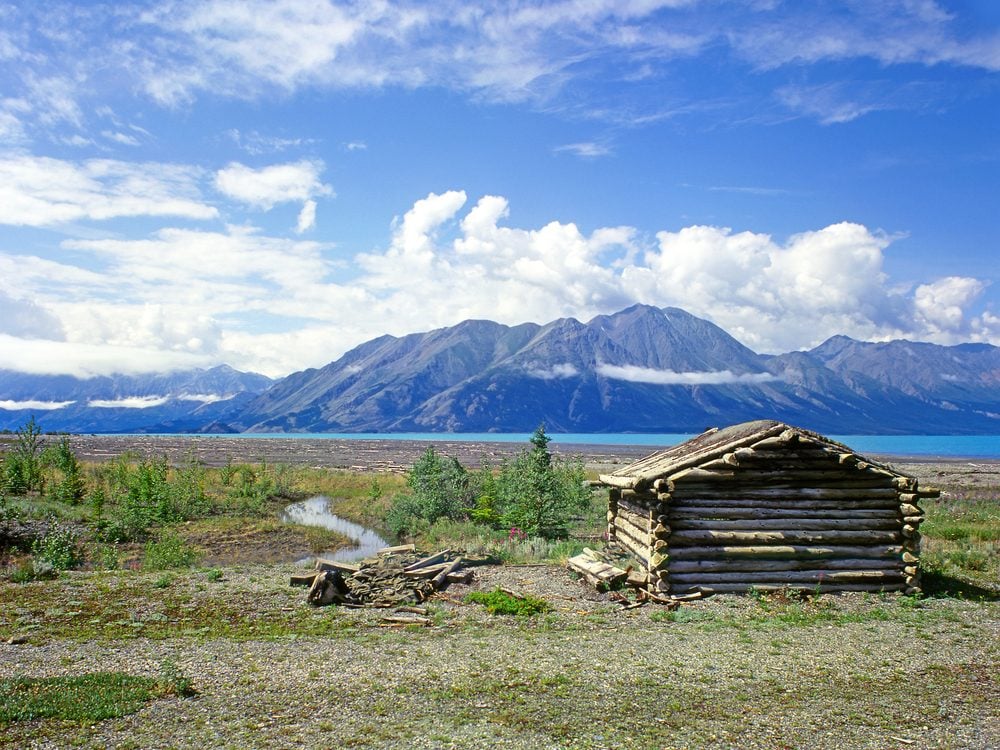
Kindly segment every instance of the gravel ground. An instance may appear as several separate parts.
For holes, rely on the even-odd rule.
[[[994,748],[1000,746],[1000,690],[996,667],[1000,660],[1000,604],[945,600],[910,601],[862,595],[824,596],[805,602],[723,596],[687,605],[673,614],[653,605],[625,612],[557,567],[539,566],[481,568],[472,589],[491,590],[498,584],[546,598],[554,611],[535,618],[496,617],[462,600],[469,588],[456,585],[432,604],[433,627],[385,627],[382,611],[307,607],[303,590],[286,586],[291,565],[226,570],[222,581],[210,586],[195,572],[172,583],[187,596],[218,600],[222,617],[236,604],[248,619],[292,611],[312,635],[296,637],[294,628],[273,638],[207,638],[194,635],[110,640],[49,637],[44,620],[25,645],[0,645],[0,677],[61,675],[108,669],[155,677],[165,662],[174,661],[199,691],[197,697],[160,699],[133,715],[85,726],[46,722],[12,724],[0,731],[0,747],[233,748],[413,747],[418,748],[666,748],[671,747],[808,748]],[[117,580],[79,574],[50,585],[53,603]],[[155,610],[158,603],[136,600],[136,609]]]

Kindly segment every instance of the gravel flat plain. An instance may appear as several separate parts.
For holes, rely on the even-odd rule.
[[[719,596],[682,606],[674,612],[652,605],[626,611],[555,566],[481,567],[471,587],[456,585],[430,602],[430,626],[389,626],[384,611],[308,607],[303,590],[288,586],[291,565],[250,565],[223,569],[221,579],[202,570],[174,576],[166,584],[153,573],[71,573],[54,582],[0,585],[0,677],[68,675],[107,669],[154,677],[170,662],[192,680],[197,697],[158,699],[133,715],[86,725],[45,722],[16,723],[0,728],[1,748],[383,748],[995,748],[1000,746],[1000,602],[940,598],[917,600],[891,595],[824,595],[801,601],[775,597]],[[896,464],[929,484],[995,489],[1000,463],[920,461]],[[490,590],[499,585],[543,597],[554,609],[531,619],[492,615],[463,599],[469,589]],[[344,467],[375,446],[352,446],[350,458],[331,458],[333,440],[321,443],[302,463]],[[408,460],[394,440],[394,451],[357,466],[379,467]],[[595,452],[597,468],[630,459],[617,448]],[[181,453],[201,443],[199,439],[176,439]],[[111,450],[101,437],[93,449]],[[299,441],[276,439],[277,447]]]

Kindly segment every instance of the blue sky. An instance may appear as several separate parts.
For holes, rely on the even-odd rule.
[[[227,364],[276,376],[329,362],[363,340],[487,318],[511,324],[613,312],[635,302],[683,308],[718,324],[761,353],[808,348],[839,332],[864,340],[906,338],[944,343],[1000,340],[1000,3],[918,0],[781,2],[777,0],[582,0],[548,3],[227,1],[91,4],[41,1],[0,4],[0,368],[85,375]]]

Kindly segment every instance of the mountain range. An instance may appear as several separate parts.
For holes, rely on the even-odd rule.
[[[636,305],[614,314],[599,316],[585,323],[567,317],[547,324],[506,325],[473,319],[451,327],[399,337],[383,336],[364,343],[324,367],[297,372],[277,381],[223,367],[169,375],[77,379],[66,376],[33,376],[0,370],[0,428],[21,425],[32,412],[43,429],[103,432],[525,432],[543,422],[550,432],[642,432],[687,433],[752,419],[771,418],[830,433],[995,434],[1000,431],[1000,348],[986,344],[940,345],[902,341],[868,343],[837,335],[813,349],[779,355],[758,355],[717,326],[679,309]],[[11,409],[32,402],[73,402],[58,409]]]

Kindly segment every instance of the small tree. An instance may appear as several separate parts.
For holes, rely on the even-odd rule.
[[[49,486],[49,495],[55,500],[72,504],[77,504],[84,496],[84,483],[80,465],[69,444],[68,438],[62,437],[58,443],[46,449],[43,453],[44,462],[56,469],[59,474],[58,480]]]
[[[15,432],[16,438],[12,451],[5,456],[3,465],[4,483],[11,494],[22,494],[35,490],[41,490],[44,483],[41,458],[42,447],[41,430],[32,415],[28,422]]]
[[[541,424],[530,439],[532,447],[524,450],[512,461],[503,461],[494,486],[499,514],[504,525],[521,529],[531,535],[549,538],[565,536],[569,522],[586,507],[590,500],[590,491],[585,484],[585,472],[581,462],[570,463],[554,460],[548,448],[549,438]]]

